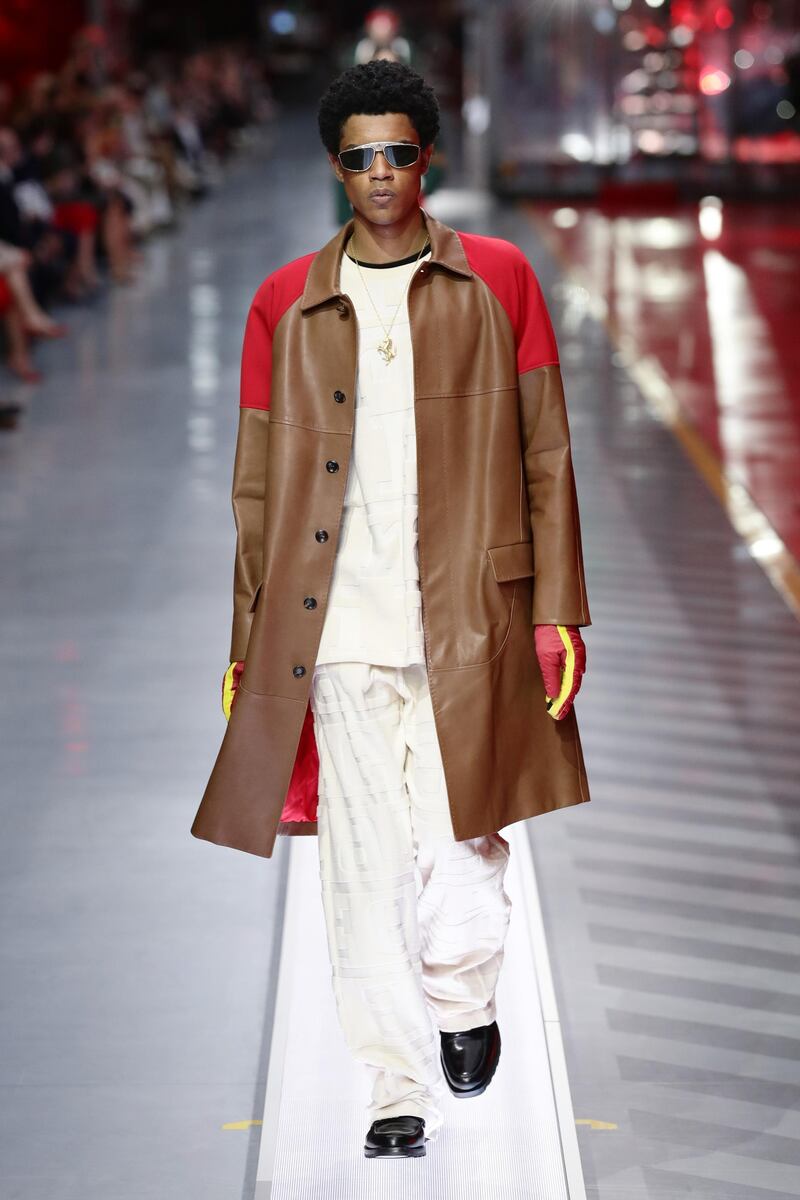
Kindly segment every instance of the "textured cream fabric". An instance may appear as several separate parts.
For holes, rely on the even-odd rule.
[[[424,663],[398,668],[350,662],[317,665],[310,694],[320,759],[318,826],[321,889],[338,1016],[350,1053],[364,1064],[372,1087],[366,1121],[406,1113],[425,1117],[427,1134],[433,1141],[443,1121],[442,1099],[448,1091],[441,1069],[439,1029],[460,1032],[495,1020],[495,993],[512,906],[503,884],[510,846],[500,834],[455,842]]]
[[[406,289],[419,263],[430,257],[430,250],[415,263],[386,267],[361,267],[366,285],[387,328],[400,301],[398,313],[390,332],[397,354],[387,365],[376,349],[385,335],[355,264],[346,253],[342,255],[341,290],[353,300],[360,332],[353,447],[344,500],[344,509],[317,662],[354,661],[399,666],[425,661],[420,599],[417,536],[418,504],[413,362]]]

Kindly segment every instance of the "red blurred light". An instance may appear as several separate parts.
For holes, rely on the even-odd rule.
[[[715,23],[719,29],[726,29],[730,28],[734,21],[734,16],[730,8],[725,4],[716,9],[714,16]]]

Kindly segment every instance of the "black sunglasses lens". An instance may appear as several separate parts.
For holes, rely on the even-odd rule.
[[[419,147],[403,143],[388,144],[386,148],[387,157],[391,165],[400,168],[410,166],[417,160],[419,153]]]
[[[341,152],[339,158],[341,165],[349,171],[363,171],[371,167],[376,151],[371,147],[355,147]],[[399,168],[408,167],[417,161],[420,147],[403,143],[389,143],[385,149],[386,157],[391,166]]]
[[[339,157],[341,164],[345,169],[353,171],[362,171],[368,168],[371,164],[374,154],[374,149],[367,147],[363,148],[355,148],[346,150],[340,153]]]

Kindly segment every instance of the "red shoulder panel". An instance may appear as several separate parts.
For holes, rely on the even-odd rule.
[[[270,393],[272,362],[272,340],[275,328],[282,315],[302,294],[311,262],[317,252],[313,252],[296,259],[276,270],[263,281],[254,297],[248,314],[243,341],[240,382],[240,406],[269,410],[271,399]]]
[[[471,269],[483,280],[503,306],[515,332],[518,374],[546,365],[559,365],[557,345],[552,325],[538,279],[524,254],[516,245],[505,239],[463,232],[459,230],[458,235],[463,245]]]

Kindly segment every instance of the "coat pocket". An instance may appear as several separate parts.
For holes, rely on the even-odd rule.
[[[495,578],[499,582],[503,582],[534,574],[533,548],[531,539],[505,545],[488,548],[487,553],[491,562]]]

